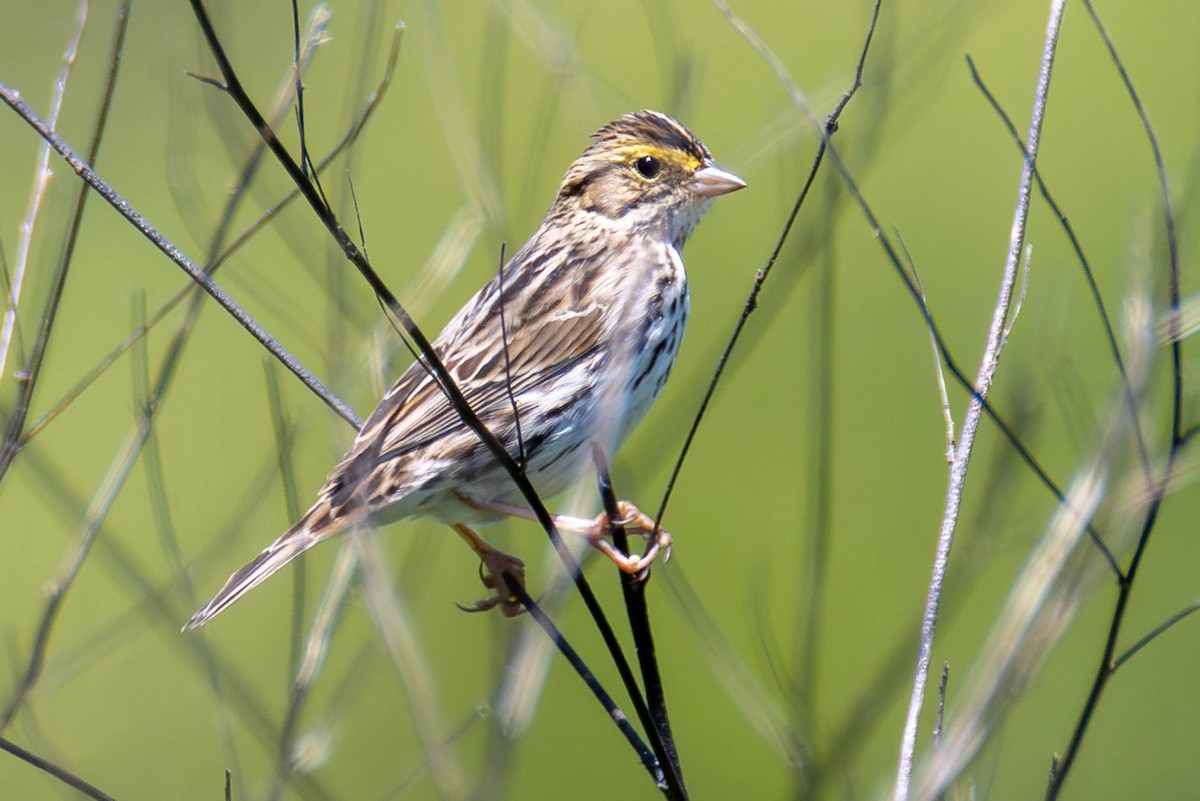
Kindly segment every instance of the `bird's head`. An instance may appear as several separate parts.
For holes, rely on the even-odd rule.
[[[630,231],[668,237],[677,247],[681,246],[714,197],[743,188],[746,184],[739,177],[716,166],[706,146],[686,128],[668,116],[655,111],[643,110],[625,115],[599,129],[592,137],[592,143],[571,166],[564,178],[555,201],[555,210],[561,212],[580,210],[627,223]]]

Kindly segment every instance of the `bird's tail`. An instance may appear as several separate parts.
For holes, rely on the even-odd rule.
[[[221,612],[277,571],[314,545],[340,531],[345,526],[335,521],[326,502],[322,499],[311,509],[290,529],[250,562],[234,573],[214,597],[191,617],[184,627],[185,631],[199,627]]]

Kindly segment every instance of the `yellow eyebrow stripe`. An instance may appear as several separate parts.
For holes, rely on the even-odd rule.
[[[688,153],[672,148],[668,149],[644,144],[637,144],[615,148],[613,151],[623,156],[627,162],[631,163],[644,156],[652,156],[663,162],[680,166],[693,171],[701,166],[700,160]]]

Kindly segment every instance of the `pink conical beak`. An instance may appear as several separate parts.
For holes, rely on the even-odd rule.
[[[695,172],[691,186],[693,193],[702,198],[711,198],[726,194],[746,187],[746,183],[737,176],[709,162]]]

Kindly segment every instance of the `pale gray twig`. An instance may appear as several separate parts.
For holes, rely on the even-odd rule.
[[[27,214],[20,227],[14,267],[9,285],[9,294],[3,322],[0,326],[0,385],[2,385],[6,371],[7,358],[10,352],[24,280],[36,222],[53,173],[49,165],[51,150],[49,144],[44,144],[40,152]],[[85,0],[80,4],[77,14],[75,31],[64,54],[62,67],[55,81],[47,123],[51,129],[56,128],[67,85],[87,23],[89,2]]]
[[[1019,690],[1067,626],[1080,599],[1078,580],[1061,579],[1091,518],[1103,499],[1107,476],[1106,458],[1099,458],[1083,468],[1068,490],[1066,501],[1058,507],[1038,547],[1030,555],[975,666],[970,684],[956,703],[956,711],[941,736],[941,742],[917,776],[915,798],[932,799],[943,793],[978,751],[1006,701]]]
[[[348,406],[302,365],[198,266],[137,211],[106,182],[38,115],[21,98],[20,92],[0,82],[0,100],[10,107],[56,151],[63,157],[75,172],[121,215],[198,284],[248,332],[290,371],[334,411],[357,428],[361,428],[362,422]]]
[[[953,463],[955,448],[955,426],[946,383],[944,370],[939,347],[937,333],[931,324],[926,320],[931,342],[931,346],[934,359],[936,376],[946,433],[946,457],[948,463]],[[920,303],[928,309],[927,297],[918,271],[910,259],[910,266],[916,287],[920,294]]]
[[[1066,0],[1052,0],[1042,56],[1020,185],[1002,281],[973,395],[968,406],[952,464],[942,524],[924,611],[917,665],[902,740],[893,796],[894,801],[905,801],[909,796],[920,715],[922,709],[932,654],[940,597],[961,503],[967,470],[983,408],[983,401],[989,390],[998,364],[1025,237],[1025,229],[1033,180],[1033,165],[1036,159],[1048,95],[1051,74]]]

